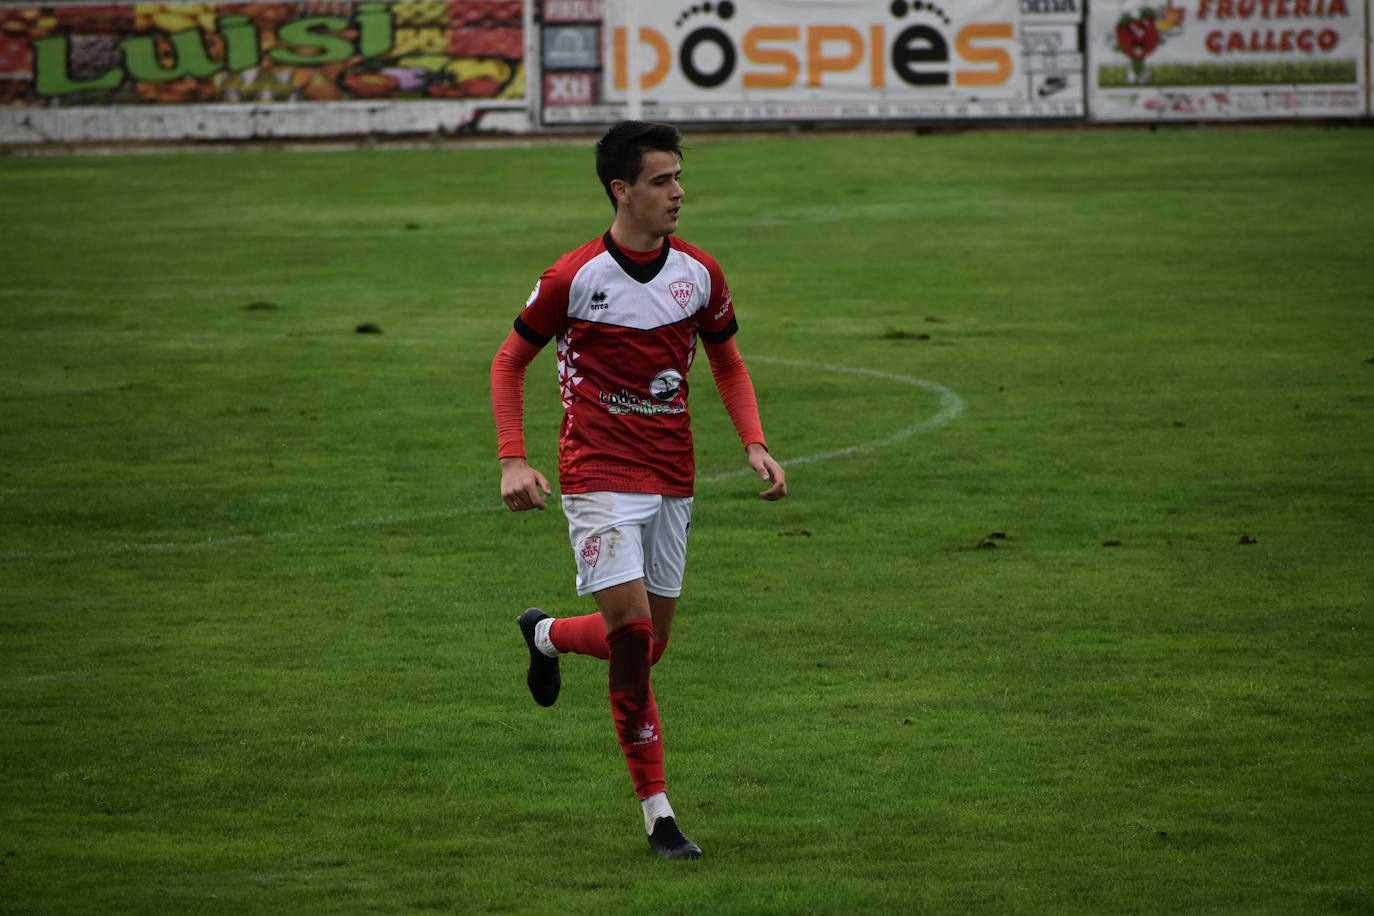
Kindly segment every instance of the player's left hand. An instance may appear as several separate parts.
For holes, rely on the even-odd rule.
[[[777,501],[788,494],[785,478],[785,472],[781,465],[776,461],[762,444],[755,443],[748,446],[748,462],[750,467],[763,480],[772,484],[759,494],[760,498],[770,501]]]

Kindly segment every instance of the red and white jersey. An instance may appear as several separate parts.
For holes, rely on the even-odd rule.
[[[688,373],[694,359],[698,335],[710,344],[727,341],[737,329],[730,293],[719,265],[710,255],[675,237],[669,237],[657,255],[643,264],[616,246],[609,233],[564,255],[542,275],[514,327],[521,336],[538,347],[557,338],[557,367],[564,410],[559,446],[560,488],[565,494],[605,490],[691,496],[695,467],[688,403]]]

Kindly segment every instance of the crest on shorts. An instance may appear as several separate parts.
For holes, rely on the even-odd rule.
[[[669,290],[674,299],[681,308],[686,309],[691,301],[695,288],[693,283],[686,281],[676,281],[669,284]]]
[[[598,534],[583,539],[578,546],[579,555],[584,563],[593,568],[597,565],[601,549],[601,538]]]

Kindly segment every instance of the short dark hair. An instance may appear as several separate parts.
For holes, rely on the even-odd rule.
[[[671,152],[682,159],[682,137],[679,129],[672,124],[626,120],[614,125],[596,145],[596,164],[598,176],[614,208],[618,205],[610,186],[613,181],[618,179],[633,184],[643,170],[643,154],[647,151]]]

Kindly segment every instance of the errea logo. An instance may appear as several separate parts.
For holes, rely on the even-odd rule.
[[[592,294],[590,308],[593,310],[600,310],[608,308],[608,295],[606,291],[602,290],[597,290]]]

